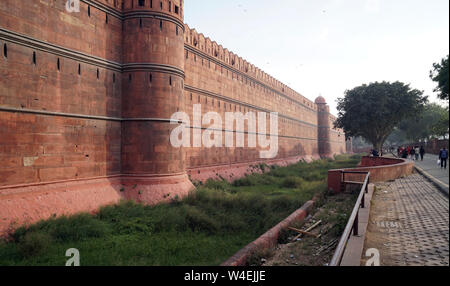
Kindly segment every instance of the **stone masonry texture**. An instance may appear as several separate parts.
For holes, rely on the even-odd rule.
[[[229,148],[221,147],[213,148],[195,147],[173,148],[169,141],[171,131],[178,126],[169,120],[174,112],[183,111],[190,115],[191,125],[186,128],[206,128],[210,125],[193,126],[193,104],[201,104],[202,114],[214,111],[225,117],[225,112],[278,112],[279,151],[276,158],[261,161],[290,163],[303,159],[326,157],[347,152],[344,131],[333,129],[334,119],[322,97],[313,102],[210,39],[184,24],[184,4],[182,0],[80,0],[80,13],[65,10],[66,0],[33,0],[27,1],[1,0],[0,5],[0,201],[4,200],[6,195],[27,193],[27,202],[34,211],[26,220],[32,221],[40,218],[39,206],[51,195],[47,192],[35,202],[31,198],[42,190],[67,191],[88,193],[96,188],[91,180],[102,180],[102,193],[109,188],[111,193],[108,200],[98,201],[98,206],[125,198],[153,204],[177,196],[185,196],[193,187],[187,173],[193,179],[205,169],[217,168],[225,172],[232,169],[242,170],[260,160],[258,148],[242,147]],[[0,212],[0,224],[4,228],[13,220],[21,222],[26,221],[17,213],[12,219],[6,210]],[[69,209],[80,211],[86,203],[85,197],[73,195],[70,204],[78,206]],[[57,200],[64,210],[65,199],[61,197]],[[8,197],[10,206],[14,206],[14,198]],[[247,122],[243,131],[249,131]]]

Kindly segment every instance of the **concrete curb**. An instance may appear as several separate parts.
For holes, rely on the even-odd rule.
[[[359,211],[359,220],[358,224],[359,234],[358,236],[351,235],[348,241],[341,261],[340,266],[361,266],[361,261],[363,254],[365,243],[365,239],[370,218],[370,212],[372,204],[372,198],[374,194],[375,187],[372,183],[369,186],[369,193],[365,197],[365,208],[361,208]]]
[[[287,218],[261,236],[256,240],[252,242],[239,251],[225,262],[220,265],[223,266],[246,266],[247,258],[257,251],[258,251],[275,247],[278,243],[278,238],[279,234],[282,230],[286,229],[295,222],[302,222],[307,216],[311,211],[315,203],[312,199],[306,203],[299,209],[292,214]]]
[[[415,170],[426,178],[434,185],[438,188],[438,190],[446,196],[449,197],[449,186],[440,181],[435,178],[430,174],[419,167],[415,166],[414,165]]]

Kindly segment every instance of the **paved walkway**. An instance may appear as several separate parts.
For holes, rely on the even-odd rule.
[[[372,200],[372,205],[362,260],[362,265],[366,264],[365,254],[367,249],[374,248],[379,250],[381,266],[449,266],[449,200],[432,184],[421,175],[414,174],[408,177],[399,179],[393,182],[378,184]]]
[[[441,169],[441,167],[437,165],[438,155],[426,154],[424,160],[425,161],[415,161],[416,165],[429,174],[446,185],[448,189],[449,181],[449,172],[450,166],[447,166],[447,170],[445,170]]]

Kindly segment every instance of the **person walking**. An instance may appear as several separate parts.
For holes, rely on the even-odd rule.
[[[403,159],[407,159],[408,157],[408,152],[406,148],[404,149],[403,149],[402,153],[402,157]]]
[[[413,146],[410,150],[410,154],[411,160],[413,160],[414,162],[415,158],[415,149]]]
[[[420,152],[421,161],[423,161],[424,160],[425,150],[424,146],[421,146],[419,153]]]
[[[444,146],[444,148],[440,150],[439,157],[440,162],[441,160],[441,169],[445,169],[446,171],[447,165],[448,155],[448,151]]]
[[[418,146],[415,146],[414,151],[415,149],[415,161],[418,161],[419,160],[420,150]]]

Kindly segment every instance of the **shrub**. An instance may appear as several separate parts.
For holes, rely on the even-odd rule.
[[[52,237],[48,234],[40,232],[27,232],[22,238],[19,242],[18,247],[19,251],[23,257],[31,257],[39,255],[45,252],[50,246],[52,242]]]
[[[153,230],[153,226],[148,224],[143,218],[132,218],[131,220],[121,221],[118,222],[115,228],[117,233],[122,235],[127,234],[139,233],[146,234],[151,234]]]
[[[198,209],[195,207],[189,206],[185,206],[185,210],[186,222],[189,227],[194,231],[203,231],[209,234],[212,234],[216,232],[219,228],[216,221],[215,221],[203,212]]]
[[[302,188],[306,182],[302,179],[303,178],[290,176],[290,177],[285,178],[282,183],[282,187],[289,188]]]
[[[105,221],[112,222],[116,221],[117,217],[125,217],[129,218],[134,217],[141,217],[145,215],[145,209],[142,205],[138,204],[133,201],[123,201],[118,205],[112,206],[108,206],[101,209],[97,215],[98,219]]]
[[[258,181],[255,177],[254,175],[251,175],[237,180],[233,182],[233,186],[237,187],[254,186],[258,185]]]
[[[218,190],[228,190],[230,187],[230,183],[224,180],[214,180],[210,179],[204,184],[205,188],[213,189]]]

